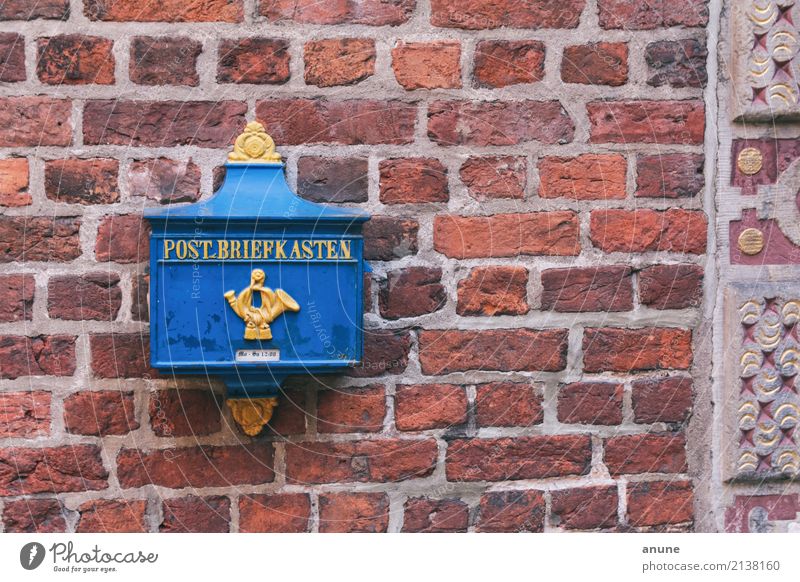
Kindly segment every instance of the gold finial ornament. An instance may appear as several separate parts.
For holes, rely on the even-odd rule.
[[[749,148],[742,149],[737,158],[737,166],[742,173],[749,176],[756,174],[762,169],[763,163],[763,157],[760,151],[755,148],[749,147]]]
[[[226,402],[232,413],[234,420],[246,435],[253,437],[258,435],[262,431],[264,426],[270,421],[274,409],[278,403],[278,397],[271,397],[267,398],[259,398],[251,399],[247,398],[235,399],[228,399]]]
[[[250,285],[242,291],[237,296],[233,290],[226,292],[224,296],[233,310],[245,323],[244,340],[271,340],[272,336],[269,324],[285,311],[299,312],[300,308],[296,301],[287,293],[281,289],[274,290],[263,286],[266,276],[263,270],[257,269],[252,271]],[[260,293],[261,305],[257,308],[253,303],[253,293]]]
[[[738,238],[738,246],[741,252],[750,256],[756,255],[761,252],[764,246],[764,235],[759,229],[753,228],[747,228],[741,232]]]
[[[233,151],[228,154],[228,161],[236,163],[275,163],[281,161],[281,155],[275,151],[275,144],[272,138],[267,134],[263,125],[257,121],[253,121],[248,123],[243,133],[238,136],[235,142]]]

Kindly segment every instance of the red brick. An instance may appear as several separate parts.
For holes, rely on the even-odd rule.
[[[325,87],[357,84],[373,75],[375,71],[375,63],[376,55],[374,39],[360,38],[338,38],[307,42],[304,47],[305,75],[305,84]]]
[[[113,52],[113,41],[106,38],[74,34],[41,38],[37,39],[38,58],[37,63],[37,76],[42,83],[53,85],[74,85],[93,84],[112,85],[115,81],[114,71],[115,63]]]
[[[704,270],[702,266],[687,264],[681,265],[654,265],[641,270],[639,274],[639,293],[641,303],[659,309],[680,309],[699,306],[702,300]]]
[[[542,272],[541,279],[543,289],[542,298],[542,309],[563,312],[601,312],[628,311],[633,309],[632,269],[621,265],[596,267],[549,269]]]
[[[567,349],[567,329],[540,330],[521,328],[510,329],[464,330],[420,330],[419,335],[419,358],[423,374],[436,375],[475,370],[516,371],[557,371],[565,369]]]
[[[411,219],[406,219],[383,216],[374,216],[364,224],[363,233],[365,241],[364,256],[365,260],[389,261],[416,254],[418,250],[418,221]]]
[[[692,382],[691,378],[685,377],[666,377],[664,378],[648,378],[634,381],[632,385],[632,404],[635,422],[642,423],[669,422],[673,423],[682,422],[687,419],[693,405]]]
[[[374,533],[387,531],[389,518],[389,497],[384,493],[332,493],[319,495],[320,518],[319,531],[326,533],[348,533],[353,532]]]
[[[545,28],[574,28],[578,26],[581,13],[585,5],[585,0],[533,0],[526,2],[518,2],[513,0],[431,0],[431,22],[434,26],[475,30],[501,28],[499,27],[538,29]]]
[[[600,487],[587,487],[552,491],[552,519],[555,524],[566,529],[584,530],[614,527],[617,523],[618,494],[616,485]]]
[[[104,217],[101,222],[98,230],[95,249],[96,261],[101,262],[133,263],[147,261],[149,257],[149,236],[150,228],[148,223],[139,215],[113,215]]]
[[[162,0],[158,2],[152,2],[142,3],[135,0],[84,0],[84,13],[90,20],[132,22],[243,22],[243,0],[205,0],[199,3],[176,0]]]
[[[685,329],[651,327],[637,329],[615,328],[587,328],[584,333],[583,343],[584,361],[584,372],[614,371],[627,373],[640,370],[671,369],[688,369],[692,361],[692,332]]]
[[[146,377],[150,375],[151,370],[149,366],[150,357],[149,352],[149,338],[138,332],[132,333],[107,333],[90,335],[91,366],[94,376],[98,378],[123,378]]]
[[[310,521],[311,504],[308,494],[301,493],[287,494],[251,495],[239,497],[239,531],[243,533],[301,533],[309,531]]]
[[[148,531],[145,514],[147,502],[143,500],[111,500],[101,499],[83,503],[78,509],[80,516],[76,529],[76,533],[143,533]]]
[[[428,267],[410,267],[387,272],[387,281],[382,283],[379,294],[381,315],[386,319],[393,320],[405,317],[412,317],[432,313],[444,307],[446,300],[446,293],[444,287],[441,283],[442,272],[440,268]]]
[[[76,337],[67,335],[42,335],[33,337],[10,335],[1,335],[0,340],[0,378],[13,379],[24,376],[72,376],[76,370],[75,349]]]
[[[521,199],[525,197],[527,182],[527,162],[524,157],[502,156],[492,156],[490,157],[471,157],[462,164],[459,175],[470,196],[479,200],[503,198]]]
[[[4,505],[3,517],[4,531],[8,533],[65,533],[67,528],[64,508],[59,500],[46,498],[28,498],[15,501],[6,501]]]
[[[197,60],[203,49],[202,43],[187,37],[159,37],[140,36],[131,38],[129,68],[129,74],[131,81],[137,84],[150,86],[173,85],[195,86],[199,85],[199,75],[197,69]]]
[[[316,202],[366,202],[368,198],[368,160],[364,158],[332,158],[307,156],[299,159],[297,169],[298,174],[297,187],[298,194],[304,198]]]
[[[37,19],[60,20],[66,20],[69,15],[69,0],[39,0],[35,2],[30,2],[30,0],[6,0],[0,7],[0,20],[32,20]]]
[[[606,252],[637,252],[658,251],[697,254],[702,254],[706,251],[707,217],[702,211],[688,210],[676,208],[661,211],[640,208],[635,210],[610,209],[592,211],[590,222],[590,237],[594,246]]]
[[[638,527],[663,525],[693,521],[693,491],[691,481],[658,481],[654,482],[629,483],[627,498],[628,520],[631,525]]]
[[[235,485],[255,485],[272,482],[274,478],[273,463],[273,447],[271,443],[253,443],[225,446],[205,446],[148,450],[122,448],[117,457],[117,474],[122,488],[135,488],[151,484],[176,489],[188,487],[229,487]]]
[[[705,87],[707,80],[706,62],[708,57],[708,51],[704,42],[696,39],[685,39],[677,41],[665,40],[648,44],[645,51],[645,58],[651,74],[646,84],[657,87],[667,85],[674,88],[682,88],[687,87],[700,88]]]
[[[448,201],[449,197],[447,178],[447,169],[439,160],[432,158],[400,158],[394,159],[382,160],[379,165],[380,177],[380,200],[385,204],[444,202]]]
[[[473,78],[477,87],[499,88],[517,84],[534,83],[543,80],[544,74],[545,44],[539,41],[480,40],[475,49]]]
[[[650,156],[637,156],[637,189],[634,196],[641,197],[666,198],[691,197],[702,191],[705,182],[704,177],[704,154],[661,154]]]
[[[386,409],[385,390],[383,384],[364,387],[340,390],[334,388],[318,393],[318,432],[326,433],[381,432]]]
[[[302,434],[306,433],[307,404],[305,390],[301,389],[284,389],[279,396],[279,407],[274,414],[272,419],[269,424],[265,429],[268,433],[284,436]]]
[[[0,276],[0,322],[12,322],[32,319],[32,310],[34,295],[35,280],[33,274],[16,274]]]
[[[223,496],[200,497],[194,496],[166,499],[162,500],[163,514],[163,520],[159,527],[159,531],[163,533],[227,533],[230,529],[230,498]]]
[[[0,216],[0,263],[38,261],[61,262],[71,261],[81,255],[79,235],[80,218],[66,217],[46,217]]]
[[[522,315],[528,312],[527,294],[528,270],[524,267],[502,266],[493,266],[489,267],[477,267],[471,270],[468,276],[458,282],[457,292],[458,300],[456,311],[459,315],[468,316]]]
[[[41,96],[25,96],[23,97],[8,97],[0,99],[0,147],[69,146],[72,141],[72,105],[70,100]]]
[[[48,198],[57,202],[89,205],[94,204],[109,204],[120,201],[120,194],[118,180],[119,161],[114,159],[101,158],[81,159],[74,158],[70,159],[50,160],[45,162],[45,193]]]
[[[411,345],[411,339],[407,330],[383,330],[369,329],[364,332],[364,353],[362,365],[349,371],[348,375],[355,377],[372,377],[386,374],[395,375],[403,373],[408,365],[408,358]]]
[[[545,504],[544,496],[541,491],[530,490],[526,491],[505,491],[484,493],[481,498],[475,531],[484,532],[542,532],[544,528]]]
[[[604,444],[605,448],[604,461],[612,475],[651,473],[682,473],[687,471],[685,452],[685,439],[683,433],[651,434],[629,435],[607,438]]]
[[[120,279],[118,274],[110,272],[97,272],[78,276],[68,275],[52,276],[48,282],[48,316],[53,319],[114,321],[119,311],[122,301],[122,292],[119,286]]]
[[[149,406],[150,423],[156,436],[165,437],[197,436],[213,434],[221,430],[221,399],[215,394],[209,390],[159,390],[151,395]]]
[[[431,533],[442,533],[463,532],[467,531],[469,515],[469,507],[459,499],[451,499],[435,500],[422,497],[415,497],[407,500],[404,506],[404,518],[402,532]]]
[[[561,67],[561,78],[563,82],[580,84],[617,86],[624,85],[628,79],[628,46],[624,43],[597,42],[584,45],[567,46],[564,51]]]
[[[361,100],[332,101],[321,99],[273,99],[257,102],[256,117],[264,123],[275,142],[284,145],[295,145],[319,143],[336,143],[344,145],[408,144],[413,141],[417,105],[397,101]]]
[[[545,157],[539,163],[540,185],[539,196],[543,198],[554,198],[563,197],[575,200],[591,200],[622,199],[626,197],[626,183],[627,161],[621,154],[584,154],[573,158],[555,157]]]
[[[564,144],[572,141],[574,132],[574,123],[559,101],[525,101],[503,101],[481,102],[459,101],[435,101],[430,104],[428,110],[428,137],[434,142],[442,146],[459,145],[483,147],[493,145],[501,146],[515,145],[533,141],[549,144]]]
[[[256,84],[282,84],[288,81],[290,77],[290,70],[289,41],[282,39],[274,39],[259,37],[237,39],[224,39],[220,41],[218,49],[219,59],[217,71],[217,83]]]
[[[259,13],[270,22],[287,22],[317,24],[343,24],[347,23],[380,26],[386,25],[397,26],[409,20],[416,6],[416,0],[393,0],[389,2],[381,0],[360,0],[356,2],[347,2],[340,0],[323,4],[315,0],[259,0]]]
[[[468,403],[464,387],[447,384],[418,384],[420,385],[398,386],[395,398],[395,415],[397,428],[402,431],[410,431],[447,428],[466,424]]]
[[[497,481],[527,479],[539,479],[572,475],[587,475],[590,469],[592,452],[590,438],[585,435],[560,435],[558,436],[525,436],[512,438],[458,439],[451,441],[448,445],[446,460],[446,469],[447,479],[453,481]]]
[[[532,426],[543,422],[542,397],[538,389],[528,383],[500,382],[478,384],[475,402],[476,412],[476,422],[479,427],[487,427]]]
[[[669,144],[692,144],[699,145],[703,144],[705,125],[705,111],[703,102],[695,100],[674,101],[595,101],[587,104],[590,126],[590,143],[646,143]]]
[[[94,445],[73,445],[44,448],[26,448],[20,447],[0,449],[0,496],[25,496],[40,493],[50,493],[83,492],[108,488],[108,473],[103,465],[99,447]]]
[[[133,392],[124,392],[117,390],[106,390],[104,391],[84,391],[69,395],[64,401],[64,421],[66,430],[70,433],[93,436],[124,435],[139,428],[139,423],[136,418]]]
[[[0,160],[0,206],[13,207],[27,206],[31,204],[32,198],[29,189],[29,166],[27,158],[9,158]]]
[[[567,256],[579,254],[580,250],[578,217],[574,211],[537,212],[522,214],[498,214],[491,216],[471,216],[437,215],[434,219],[434,250],[452,258],[511,257],[521,255],[558,255]]]
[[[173,160],[161,157],[149,159],[135,160],[131,164],[128,177],[130,194],[134,196],[142,196],[157,201],[162,204],[167,204],[183,202],[196,202],[200,197],[200,186],[201,174],[200,169],[191,159],[185,160]]]
[[[84,105],[83,120],[84,142],[88,145],[112,145],[166,147],[184,145],[213,148],[228,147],[245,126],[246,103],[238,101],[157,101],[91,100]]]
[[[392,50],[392,68],[397,81],[405,90],[448,88],[461,88],[461,70],[460,66],[461,46],[459,41],[444,40],[440,41],[407,43],[402,41],[398,42]]]
[[[0,82],[9,83],[23,81],[27,78],[25,66],[25,58],[24,37],[20,34],[8,32],[9,33],[0,33]]]
[[[648,30],[663,27],[683,26],[688,27],[706,26],[708,19],[707,0],[690,0],[676,3],[670,0],[650,0],[646,2],[638,2],[634,0],[598,0],[600,26],[607,29],[642,30]]]
[[[24,392],[6,392],[0,393],[0,438],[30,438],[40,436],[46,436],[50,434],[51,404],[51,396],[49,392],[39,391],[28,391]]]
[[[621,423],[623,419],[622,409],[623,401],[623,386],[619,384],[603,382],[577,382],[562,386],[559,391],[557,408],[558,420],[563,423],[574,423],[598,425],[616,425]]]
[[[427,477],[433,472],[438,454],[437,444],[433,439],[415,440],[368,440],[337,442],[310,442],[286,445],[286,478],[289,483],[303,484],[353,482],[390,482]]]

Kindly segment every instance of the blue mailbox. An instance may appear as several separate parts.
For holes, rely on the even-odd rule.
[[[363,276],[368,267],[363,259],[362,227],[369,215],[360,211],[314,204],[296,196],[286,184],[280,155],[275,152],[275,144],[259,122],[251,122],[237,139],[228,159],[224,184],[209,200],[181,207],[146,210],[145,215],[152,227],[151,241],[150,330],[152,366],[162,372],[220,376],[227,388],[227,402],[237,423],[250,436],[258,434],[270,419],[282,381],[289,375],[334,372],[359,364],[363,354]]]

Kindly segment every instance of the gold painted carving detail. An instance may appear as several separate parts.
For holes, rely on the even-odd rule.
[[[281,156],[275,151],[276,147],[273,139],[267,134],[263,125],[256,121],[248,123],[243,133],[238,136],[235,142],[233,151],[228,154],[228,161],[236,163],[275,163],[281,161]]]
[[[764,236],[761,230],[754,228],[748,228],[743,230],[738,238],[738,247],[742,253],[751,256],[756,255],[762,251],[764,246]]]
[[[749,20],[752,33],[752,47],[749,54],[747,69],[749,84],[752,89],[752,103],[758,106],[767,107],[796,106],[800,97],[795,60],[798,50],[798,30],[795,25],[793,14],[796,0],[752,0],[747,8],[746,16]]]
[[[256,436],[262,431],[264,426],[270,421],[274,409],[278,403],[277,397],[272,397],[268,398],[259,398],[251,399],[247,398],[235,399],[227,399],[227,404],[232,413],[233,419],[245,434],[252,437]]]
[[[737,157],[737,166],[742,173],[749,176],[756,174],[762,169],[763,163],[763,157],[760,151],[755,148],[749,147],[742,150]]]
[[[267,277],[262,269],[256,269],[252,271],[250,285],[240,292],[237,296],[233,290],[226,292],[224,296],[233,310],[245,323],[244,340],[272,340],[272,335],[269,324],[286,311],[298,312],[300,308],[297,302],[287,293],[281,289],[273,290],[263,285]],[[261,305],[257,307],[254,303],[254,294],[259,294]]]

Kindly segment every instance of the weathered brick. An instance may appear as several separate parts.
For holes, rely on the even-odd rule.
[[[10,322],[28,320],[32,319],[32,312],[35,282],[33,274],[13,274],[0,276],[0,322]]]
[[[637,157],[637,189],[634,196],[641,197],[666,198],[691,197],[702,191],[704,184],[704,154],[660,154],[658,155]]]
[[[158,2],[141,3],[135,0],[84,0],[84,14],[91,20],[128,22],[132,21],[139,22],[241,22],[243,18],[243,0],[205,0],[199,3],[176,0],[162,0]]]
[[[391,51],[393,72],[398,83],[407,90],[446,88],[461,88],[461,70],[460,66],[461,46],[459,41],[443,41],[417,42],[408,43],[401,41]]]
[[[626,181],[627,163],[625,158],[618,154],[584,154],[573,158],[555,157],[545,157],[538,164],[540,179],[539,196],[543,198],[554,198],[563,197],[575,200],[590,200],[623,199],[626,195]]]
[[[319,531],[326,533],[344,533],[355,532],[374,533],[387,531],[389,518],[389,499],[386,493],[326,493],[319,496]]]
[[[690,144],[699,145],[703,144],[705,125],[705,110],[703,102],[698,100],[670,101],[656,101],[640,100],[638,101],[595,101],[587,104],[590,126],[590,142],[595,143],[646,143],[669,144]]]
[[[27,158],[9,158],[0,160],[0,206],[13,207],[27,206],[31,204],[32,198],[29,189],[29,164]]]
[[[59,500],[48,498],[27,498],[14,501],[6,501],[4,505],[3,516],[4,532],[9,533],[66,533],[67,526],[65,515],[66,511]]]
[[[78,276],[74,275],[61,275],[51,277],[48,282],[48,316],[55,319],[76,320],[92,320],[111,321],[115,320],[122,303],[122,292],[119,286],[120,279],[118,274],[110,272],[103,273],[97,272]]]
[[[692,332],[685,329],[651,327],[637,329],[615,328],[586,328],[583,339],[584,371],[589,372],[615,371],[627,373],[640,370],[671,369],[688,369],[692,361]]]
[[[574,423],[600,425],[616,425],[621,423],[623,419],[622,407],[623,403],[623,386],[619,384],[606,382],[575,382],[561,387],[558,394],[557,413],[559,422],[570,424]]]
[[[637,380],[632,383],[632,404],[635,422],[642,423],[669,422],[673,423],[682,422],[687,419],[693,405],[692,379],[688,377],[677,377],[653,378]]]
[[[383,160],[379,164],[380,180],[380,200],[385,204],[445,202],[449,199],[449,194],[447,178],[447,170],[441,162],[434,158],[400,158]]]
[[[149,236],[150,228],[148,223],[139,215],[111,215],[102,219],[98,230],[95,249],[96,261],[101,262],[133,263],[147,261],[149,257]]]
[[[408,498],[404,505],[404,516],[402,532],[432,533],[465,532],[468,526],[469,508],[465,503],[457,499],[447,499],[437,500],[421,497]]]
[[[39,0],[35,2],[30,2],[30,0],[6,0],[0,7],[0,20],[32,20],[36,19],[59,20],[65,20],[68,18],[70,9],[69,4],[69,0]]]
[[[529,490],[525,491],[511,491],[489,492],[481,496],[476,526],[476,531],[483,532],[542,532],[544,527],[545,505],[544,497],[542,491]]]
[[[470,196],[479,200],[502,198],[524,199],[527,183],[527,162],[524,157],[504,156],[490,156],[488,157],[470,157],[461,165],[459,175],[461,180],[465,185]]]
[[[100,499],[83,503],[78,509],[80,515],[76,529],[76,533],[143,533],[148,531],[145,514],[147,502],[143,500],[116,500]]]
[[[305,84],[325,87],[357,84],[373,75],[375,71],[375,63],[376,55],[374,39],[362,38],[338,38],[307,42],[304,47],[305,79]]]
[[[383,385],[374,385],[358,388],[334,389],[318,392],[317,418],[317,430],[322,433],[364,433],[381,431],[386,410],[385,390]]]
[[[585,435],[558,435],[556,436],[527,436],[511,438],[491,438],[455,439],[448,444],[446,460],[446,469],[447,479],[453,481],[497,481],[527,479],[537,479],[588,474],[591,463],[591,439]]]
[[[1,335],[0,340],[0,378],[13,379],[24,376],[72,376],[76,370],[75,349],[76,337],[67,335],[42,335],[33,337],[10,335]]]
[[[647,81],[648,85],[659,87],[665,85],[675,88],[691,87],[698,88],[705,87],[707,80],[706,60],[708,56],[708,52],[704,42],[696,39],[686,39],[678,41],[666,40],[648,44],[645,51],[645,58],[651,74]]]
[[[397,218],[385,216],[374,216],[364,224],[363,233],[365,241],[364,256],[365,260],[389,261],[416,254],[418,250],[418,232],[419,226],[417,220]]]
[[[566,83],[574,83],[592,85],[622,86],[628,81],[628,47],[626,43],[597,42],[584,45],[567,46],[564,50],[561,67],[561,79]]]
[[[506,146],[536,141],[546,144],[560,144],[572,142],[575,124],[559,101],[525,101],[512,101],[473,102],[469,101],[433,101],[428,108],[428,137],[441,146],[461,145],[482,147],[491,145]]]
[[[662,433],[658,434],[627,435],[608,438],[604,444],[605,449],[604,461],[611,475],[648,473],[684,473],[687,469],[685,450],[685,439],[683,433]]]
[[[31,448],[19,447],[0,449],[0,495],[7,496],[31,495],[38,493],[50,493],[83,492],[108,488],[108,473],[103,465],[99,446],[73,444],[68,446],[41,448]]]
[[[161,449],[146,451],[138,449],[122,448],[117,457],[117,474],[122,488],[135,488],[151,484],[176,489],[188,487],[229,487],[235,485],[255,485],[272,482],[274,478],[273,463],[273,447],[271,443],[252,443],[227,446],[202,446]]]
[[[136,418],[133,392],[125,392],[118,390],[105,390],[101,391],[84,391],[72,394],[64,399],[64,422],[66,430],[71,433],[92,436],[124,435],[139,428],[140,424]]]
[[[364,332],[364,353],[362,365],[351,370],[348,374],[354,377],[372,377],[387,374],[395,375],[400,374],[405,370],[408,364],[408,358],[411,345],[411,339],[407,330],[383,330],[369,329]]]
[[[634,210],[609,209],[592,211],[590,222],[590,237],[594,246],[606,252],[635,252],[658,251],[694,254],[702,254],[706,251],[707,219],[703,211],[674,208],[663,211],[641,208]]]
[[[476,86],[482,87],[499,88],[517,84],[533,83],[543,80],[544,74],[545,45],[541,41],[525,40],[518,41],[496,40],[480,40],[475,48],[473,77]]]
[[[132,287],[132,297],[131,314],[133,321],[149,322],[149,306],[148,302],[149,286],[149,275],[142,274],[133,278]]]
[[[57,202],[89,205],[94,204],[109,204],[120,201],[120,194],[118,180],[119,160],[104,158],[95,158],[85,159],[71,158],[69,159],[49,160],[45,162],[45,193],[48,198]]]
[[[81,255],[79,235],[80,218],[66,217],[44,217],[0,216],[0,263],[38,261],[61,262],[71,261]]]
[[[388,271],[386,281],[382,283],[379,294],[381,315],[386,319],[394,320],[405,317],[413,317],[435,312],[444,307],[447,297],[445,289],[441,282],[442,272],[441,268],[427,267],[410,267],[402,269]]]
[[[311,442],[286,444],[286,478],[289,483],[305,484],[351,482],[388,482],[427,477],[433,472],[438,454],[436,442],[432,439],[416,440],[390,439],[392,440],[368,440],[337,442]]]
[[[72,105],[70,99],[61,99],[43,96],[20,96],[0,98],[0,147],[68,146],[72,141]]]
[[[456,310],[459,315],[470,316],[520,315],[528,312],[527,293],[528,271],[525,267],[503,266],[492,266],[488,267],[477,267],[471,270],[468,276],[458,282],[457,291],[458,302]]]
[[[206,389],[201,390],[159,390],[151,395],[149,406],[150,423],[154,433],[161,437],[202,436],[219,432],[221,428],[221,399],[214,393]]]
[[[203,49],[202,43],[187,37],[158,37],[138,36],[131,39],[130,49],[129,74],[131,81],[137,84],[150,86],[169,85],[176,85],[195,86],[199,85],[199,75],[197,69],[197,60]]]
[[[303,533],[309,530],[310,523],[311,503],[308,494],[300,493],[290,493],[286,494],[251,495],[241,496],[239,500],[239,531],[243,533]]]
[[[677,523],[692,522],[694,513],[693,508],[693,489],[690,481],[674,481],[639,482],[629,484],[627,494],[627,514],[629,523],[635,527],[664,525]]]
[[[279,413],[275,414],[269,424],[265,429],[270,434],[285,436],[301,434],[305,433],[306,429],[307,408],[306,395],[303,389],[290,389],[283,389],[279,397]]]
[[[687,0],[683,2],[674,2],[670,0],[650,0],[646,2],[638,2],[634,0],[598,0],[600,26],[607,29],[642,30],[649,30],[662,27],[684,26],[689,27],[705,26],[708,21],[708,15],[707,0]]]
[[[299,159],[297,169],[298,174],[297,185],[298,194],[305,199],[317,202],[366,202],[368,198],[368,160],[364,158],[332,158],[307,156]]]
[[[144,377],[150,375],[151,371],[149,367],[149,337],[135,331],[134,333],[103,333],[90,335],[91,369],[96,378],[123,378]]]
[[[40,436],[46,436],[50,434],[51,410],[51,396],[49,392],[39,391],[28,391],[24,392],[6,392],[0,393],[0,438],[30,438]]]
[[[38,56],[37,61],[37,76],[42,83],[54,85],[74,85],[93,84],[112,85],[115,81],[114,71],[115,63],[113,52],[113,41],[106,38],[74,34],[40,38],[37,41]]]
[[[413,142],[417,105],[398,101],[362,100],[330,101],[323,99],[272,99],[257,102],[256,117],[265,124],[276,143],[291,145],[322,143],[336,143],[346,145],[405,144]]]
[[[542,396],[537,388],[527,383],[503,382],[494,382],[476,386],[475,411],[477,426],[482,427],[531,426],[543,422]]]
[[[528,2],[518,2],[514,0],[431,0],[431,22],[434,26],[478,30],[504,27],[536,29],[547,28],[574,28],[578,26],[581,13],[585,5],[585,0],[532,0]]]
[[[704,270],[700,265],[680,264],[678,265],[655,265],[642,269],[639,274],[639,294],[641,303],[659,309],[680,309],[699,306],[702,300]]]
[[[542,298],[542,309],[564,312],[593,312],[627,311],[633,309],[632,268],[622,265],[616,266],[586,267],[574,267],[559,269],[549,269],[542,272],[541,281],[543,289]]]
[[[164,517],[159,527],[159,531],[163,533],[227,533],[230,529],[230,498],[223,496],[212,496],[208,497],[188,496],[187,497],[164,499],[162,503]]]
[[[24,37],[20,34],[9,32],[0,33],[0,82],[9,83],[23,81],[27,78],[25,66],[25,58]]]
[[[490,216],[471,216],[437,215],[434,219],[434,250],[452,258],[511,257],[521,255],[558,255],[567,256],[579,254],[580,250],[578,217],[574,211],[537,212],[522,214],[497,214]]]
[[[134,196],[141,196],[157,201],[162,204],[167,204],[183,202],[196,202],[200,197],[200,184],[201,174],[200,169],[191,159],[185,160],[175,160],[162,157],[158,158],[135,160],[131,164],[128,176],[129,193]]]
[[[408,431],[448,428],[466,423],[468,402],[465,389],[461,386],[445,384],[421,384],[397,387],[395,399],[395,413],[396,425],[399,430]]]
[[[567,330],[563,329],[540,330],[521,328],[514,329],[462,330],[423,330],[419,332],[419,358],[423,374],[435,375],[474,370],[519,371],[558,371],[566,368]]]
[[[259,37],[237,39],[223,39],[220,43],[218,48],[219,60],[217,72],[217,83],[256,84],[282,84],[288,81],[290,77],[290,70],[289,41],[282,39],[274,39]]]
[[[287,22],[317,24],[343,24],[347,23],[377,26],[389,25],[396,26],[408,21],[416,6],[416,0],[394,0],[388,2],[381,0],[360,0],[356,2],[341,2],[321,3],[316,0],[259,0],[259,13],[270,22]]]
[[[617,523],[618,494],[616,485],[597,487],[586,487],[553,491],[551,495],[552,499],[552,519],[555,524],[566,529],[584,530],[614,527]]]

